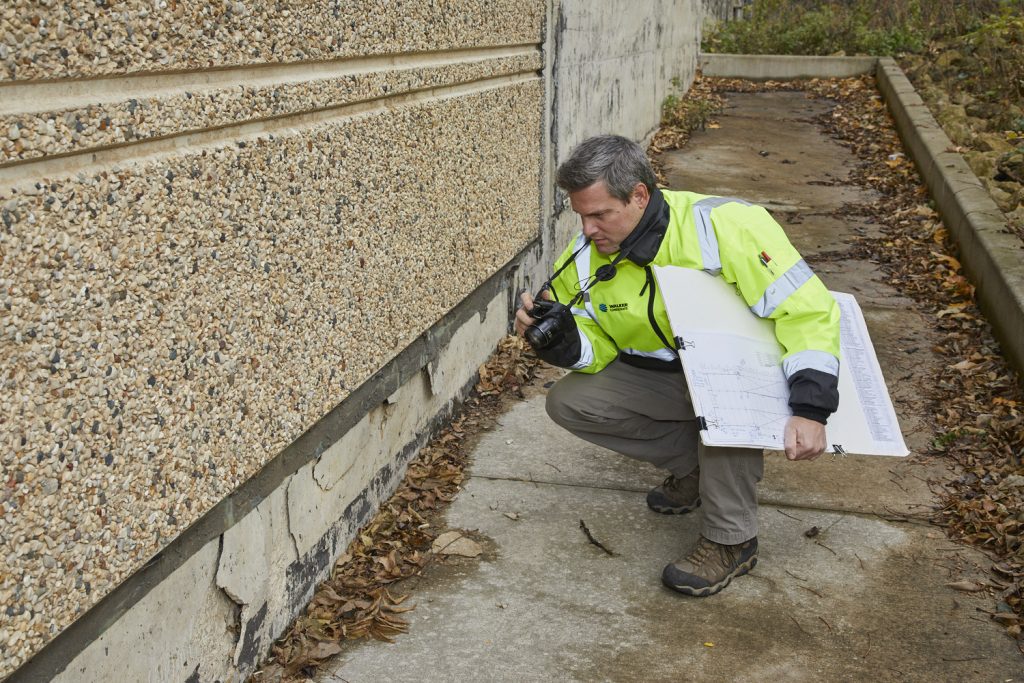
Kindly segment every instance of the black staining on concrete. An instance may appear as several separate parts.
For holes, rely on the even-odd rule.
[[[268,613],[268,606],[265,602],[249,621],[243,626],[243,641],[237,666],[244,671],[254,670],[262,655],[262,637],[261,632]]]
[[[455,331],[507,287],[510,272],[525,260],[534,258],[541,245],[536,241],[526,247],[457,305],[446,317],[416,339],[383,368],[356,389],[340,404],[273,459],[257,474],[212,508],[133,575],[129,577],[52,640],[9,677],[7,681],[49,681],[145,596],[195,554],[254,509],[292,475],[314,459],[362,419],[367,412],[378,405],[433,360],[450,341]],[[367,520],[380,499],[380,492],[394,486],[394,481],[386,486],[376,478],[367,488],[377,496],[366,499],[364,513]],[[390,466],[391,474],[400,471],[421,445],[414,442]],[[429,433],[451,414],[443,410],[423,432]],[[467,394],[475,383],[474,377],[456,397],[456,401]],[[296,573],[297,584],[301,584],[300,577],[313,575]],[[325,566],[327,555],[318,561]]]

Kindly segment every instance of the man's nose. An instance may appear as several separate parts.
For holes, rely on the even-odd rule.
[[[596,234],[597,230],[596,222],[585,218],[581,219],[582,225],[582,231],[585,237],[589,238],[593,238]]]

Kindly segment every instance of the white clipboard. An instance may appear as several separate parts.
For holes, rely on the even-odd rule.
[[[783,428],[790,415],[788,385],[780,364],[784,351],[775,337],[774,321],[759,318],[748,308],[736,289],[721,278],[698,270],[673,266],[653,267],[663,297],[700,428],[700,437],[705,445],[731,447],[759,447],[783,450]],[[826,430],[829,453],[904,457],[909,454],[859,306],[851,294],[832,292],[841,310],[841,340],[838,411],[829,418]]]

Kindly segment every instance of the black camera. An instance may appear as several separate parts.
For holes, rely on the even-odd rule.
[[[525,338],[532,347],[537,350],[545,349],[557,342],[564,334],[566,330],[566,314],[571,318],[571,311],[564,305],[554,301],[540,299],[540,292],[528,314],[533,318],[537,319],[536,323],[527,328],[524,333]]]

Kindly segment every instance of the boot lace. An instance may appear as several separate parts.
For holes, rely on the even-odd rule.
[[[692,552],[686,557],[686,561],[696,567],[703,566],[705,562],[712,554],[716,548],[716,544],[702,537]]]
[[[697,476],[697,470],[689,474],[682,477],[677,477],[674,475],[668,475],[661,486],[667,490],[674,491],[679,491],[686,480],[695,478]]]

